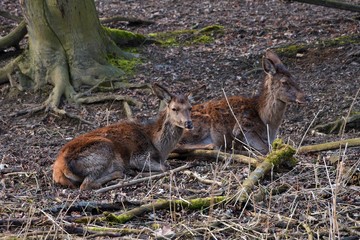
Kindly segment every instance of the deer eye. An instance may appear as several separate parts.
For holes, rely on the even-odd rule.
[[[173,111],[177,112],[179,110],[176,108],[172,108],[172,112]]]

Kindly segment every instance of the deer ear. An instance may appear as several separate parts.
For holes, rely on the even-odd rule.
[[[156,96],[161,100],[166,101],[164,102],[169,103],[171,100],[173,96],[167,89],[156,83],[152,85],[152,88]]]
[[[188,101],[192,102],[194,101],[194,97],[195,97],[201,93],[206,89],[206,85],[205,84],[201,85],[200,87],[198,87],[186,94],[186,97],[190,100]]]
[[[274,75],[276,72],[276,68],[273,62],[269,59],[265,57],[263,59],[263,68],[265,72],[266,73],[270,75]]]

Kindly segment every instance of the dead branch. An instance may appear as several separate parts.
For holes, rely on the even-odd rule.
[[[333,8],[350,11],[356,12],[360,12],[360,6],[358,5],[354,5],[338,1],[332,0],[295,0],[293,1],[317,5],[326,7]]]
[[[360,138],[355,138],[351,139],[343,140],[331,142],[320,144],[304,146],[300,147],[297,151],[297,153],[305,154],[306,153],[317,152],[321,151],[338,149],[343,146],[347,145],[347,147],[355,147],[360,146]]]
[[[347,131],[351,129],[360,129],[360,114],[355,114],[348,118],[342,118],[328,123],[317,125],[314,129],[315,131],[324,133],[328,134],[335,133],[340,133],[343,131]]]
[[[70,216],[72,212],[86,212],[90,213],[94,215],[96,214],[100,214],[106,211],[118,211],[122,209],[124,205],[134,206],[138,206],[139,204],[140,203],[130,202],[126,201],[121,202],[107,203],[89,202],[83,201],[76,203],[72,204],[74,203],[68,204],[69,203],[57,205],[47,209],[44,209],[45,212],[50,212],[48,213],[54,214],[58,213],[65,209],[66,209],[66,214]]]
[[[158,200],[152,203],[145,204],[139,207],[126,211],[119,215],[108,213],[103,217],[83,217],[75,220],[76,223],[94,221],[104,221],[116,223],[125,223],[137,216],[140,216],[146,213],[162,209],[184,209],[197,210],[205,208],[224,202],[234,202],[241,204],[247,200],[253,188],[273,167],[281,164],[285,161],[292,161],[295,151],[290,145],[282,144],[281,140],[275,140],[273,146],[273,150],[265,159],[250,175],[243,183],[238,195],[232,196],[233,197],[225,196],[216,196],[186,200],[183,199],[179,200]],[[97,191],[102,193],[101,189]]]
[[[182,156],[187,157],[208,157],[222,160],[231,159],[238,162],[246,164],[250,164],[251,166],[256,167],[259,163],[260,162],[256,159],[242,155],[238,154],[230,154],[218,151],[219,150],[214,150],[194,149],[196,150],[188,149],[181,149],[181,152],[179,151],[175,153],[174,152],[169,155],[169,158],[178,158]]]
[[[113,17],[105,18],[100,18],[100,22],[103,24],[115,22],[128,22],[129,24],[136,25],[144,24],[145,25],[150,25],[156,23],[153,21],[145,20],[136,18],[120,16],[111,16]]]
[[[192,172],[192,171],[187,170],[183,172],[185,173],[185,174],[190,176],[196,179],[200,182],[206,184],[212,185],[216,185],[221,187],[223,184],[220,182],[213,180],[203,178],[199,176],[196,172]]]
[[[185,169],[192,167],[192,165],[188,163],[184,165],[166,172],[161,173],[142,178],[129,181],[125,182],[120,182],[116,184],[109,186],[96,190],[94,191],[97,193],[101,193],[109,191],[117,188],[121,188],[137,184],[142,182],[151,180],[163,177]]]

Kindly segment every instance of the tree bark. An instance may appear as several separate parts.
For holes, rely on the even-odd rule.
[[[107,60],[109,55],[114,57],[129,58],[134,57],[130,54],[122,51],[113,41],[102,27],[97,15],[95,5],[93,0],[75,0],[71,1],[63,0],[23,0],[21,4],[28,32],[29,47],[17,61],[12,63],[0,70],[0,81],[2,82],[14,71],[19,70],[22,77],[18,79],[22,89],[41,89],[45,84],[50,84],[54,87],[48,98],[43,105],[47,108],[53,109],[60,113],[66,113],[56,108],[59,104],[61,96],[65,96],[70,102],[79,102],[76,90],[83,85],[93,86],[101,82],[111,81],[120,79],[125,72],[109,64]]]
[[[353,5],[337,1],[331,0],[294,0],[294,1],[306,3],[323,6],[333,8],[350,11],[356,12],[360,12],[360,6],[356,5]]]

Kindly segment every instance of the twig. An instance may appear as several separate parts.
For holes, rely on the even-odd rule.
[[[125,182],[120,182],[117,184],[102,188],[95,190],[96,193],[101,193],[109,191],[114,189],[119,188],[125,187],[137,184],[142,182],[151,180],[159,178],[161,178],[170,174],[181,171],[189,168],[193,166],[189,163],[179,167],[160,174],[153,175],[146,177],[129,181]]]
[[[216,185],[221,187],[223,184],[220,182],[213,180],[203,178],[199,176],[196,172],[192,172],[192,171],[187,170],[183,172],[185,173],[185,174],[190,176],[196,179],[200,182],[206,184],[212,185]]]

